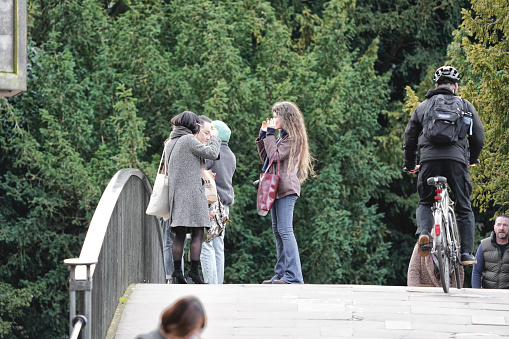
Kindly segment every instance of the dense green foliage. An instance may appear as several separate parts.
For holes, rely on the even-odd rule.
[[[282,99],[296,102],[305,116],[317,176],[305,183],[295,211],[295,227],[306,283],[405,284],[407,263],[412,250],[416,199],[414,178],[400,176],[402,132],[422,92],[431,86],[429,70],[443,63],[453,30],[460,25],[460,9],[468,4],[452,0],[417,2],[371,0],[357,3],[350,0],[316,1],[280,0],[267,1],[145,0],[80,0],[67,2],[30,0],[29,7],[28,91],[18,97],[0,101],[0,266],[0,338],[66,338],[68,295],[66,287],[67,269],[61,260],[78,256],[86,230],[102,191],[119,168],[137,167],[154,177],[163,141],[169,136],[171,117],[186,109],[225,121],[233,131],[230,146],[237,157],[237,171],[234,178],[235,204],[231,209],[232,222],[226,236],[226,283],[257,283],[270,276],[276,255],[269,217],[258,217],[255,207],[255,191],[251,184],[262,169],[254,143],[262,119],[269,117],[272,104]],[[472,71],[472,82],[481,83],[483,70],[469,65],[477,59],[458,52],[455,63]],[[494,93],[490,88],[506,80],[506,73],[496,73],[479,98],[494,94],[499,99],[497,106],[507,102],[502,91]],[[473,31],[465,20],[455,43],[472,43],[458,38]],[[498,138],[503,137],[502,121],[506,107],[500,106]],[[408,87],[409,97],[402,102],[406,85],[417,87],[416,94]],[[490,152],[496,153],[495,145],[507,145],[492,138]],[[483,180],[488,188],[491,176]]]
[[[426,74],[430,64],[441,64],[444,60],[447,47],[451,40],[452,32],[459,26],[461,9],[469,6],[468,1],[448,0],[415,1],[399,0],[374,0],[370,1],[358,1],[354,14],[357,24],[355,46],[365,46],[378,36],[381,42],[380,51],[374,67],[382,74],[390,71],[393,73],[390,81],[391,97],[395,99],[402,100],[405,94],[404,87],[410,84],[417,84]]]
[[[472,170],[474,186],[475,203],[483,211],[489,211],[490,215],[497,214],[507,214],[509,210],[509,176],[505,169],[509,162],[509,141],[507,137],[509,126],[509,23],[507,19],[509,11],[509,6],[508,2],[482,1],[472,0],[472,11],[463,10],[463,23],[456,33],[454,43],[450,45],[449,53],[454,63],[460,64],[465,71],[463,77],[464,86],[460,94],[472,102],[476,108],[483,122],[486,132],[485,147],[481,156],[481,164]]]

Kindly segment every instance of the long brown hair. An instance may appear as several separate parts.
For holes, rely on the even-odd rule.
[[[285,101],[275,103],[272,108],[272,112],[277,115],[281,123],[281,127],[288,133],[288,137],[293,140],[290,150],[290,159],[293,160],[288,162],[288,172],[298,172],[300,182],[304,182],[308,177],[309,175],[314,176],[315,174],[312,164],[313,159],[309,151],[309,147],[306,129],[303,116],[296,104],[292,102]],[[297,157],[297,161],[292,161]]]
[[[161,317],[161,330],[166,334],[175,334],[176,336],[183,337],[190,334],[196,327],[204,328],[206,324],[206,318],[203,306],[197,298],[192,296],[183,298],[177,301],[170,307],[164,311]]]

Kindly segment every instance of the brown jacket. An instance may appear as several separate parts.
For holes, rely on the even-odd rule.
[[[277,150],[279,152],[280,164],[280,179],[276,199],[279,199],[291,194],[296,194],[300,196],[301,185],[296,173],[290,173],[287,169],[289,160],[294,162],[291,167],[295,166],[298,158],[290,159],[290,155],[291,143],[295,141],[288,135],[286,135],[276,143],[276,139],[274,135],[270,135],[261,140],[257,139],[256,142],[260,159],[264,162],[267,156],[271,158]]]
[[[418,246],[416,243],[410,260],[407,277],[407,285],[417,287],[441,287],[441,281],[436,278],[434,272],[434,266],[431,254],[426,257],[420,257],[418,253]],[[452,287],[456,287],[456,281],[455,276],[453,271],[451,269],[450,276],[450,284]],[[463,266],[460,265],[460,277],[463,286],[464,277],[464,273]]]

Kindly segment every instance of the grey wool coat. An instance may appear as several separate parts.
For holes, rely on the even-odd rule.
[[[207,199],[205,193],[204,183],[201,177],[201,167],[205,168],[205,159],[215,160],[219,156],[221,140],[217,137],[211,137],[210,145],[206,146],[199,142],[194,135],[190,133],[183,135],[176,134],[174,129],[170,136],[170,140],[165,144],[165,161],[168,177],[170,216],[169,223],[171,227],[183,226],[192,227],[209,227],[210,223]]]

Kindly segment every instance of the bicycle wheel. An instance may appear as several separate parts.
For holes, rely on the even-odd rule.
[[[451,257],[453,261],[452,264],[452,268],[453,268],[456,281],[456,289],[462,289],[462,283],[459,270],[460,269],[459,262],[459,255],[460,255],[459,251],[460,247],[459,242],[459,234],[453,211],[449,210],[449,222],[450,228],[449,228],[451,236],[453,253],[451,253]]]
[[[442,232],[445,230],[444,224],[441,224],[441,233],[437,240],[436,253],[439,264],[440,278],[443,289],[445,293],[449,293],[450,281],[450,262],[449,257],[447,253],[448,250],[447,245],[446,234]]]

